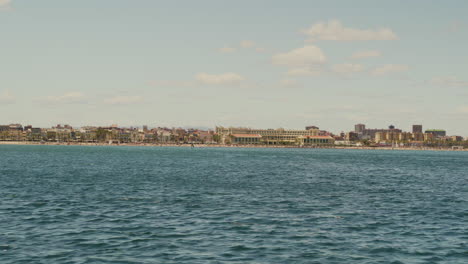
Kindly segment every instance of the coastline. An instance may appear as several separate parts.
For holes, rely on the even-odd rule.
[[[326,146],[301,146],[257,145],[232,145],[210,144],[194,144],[194,148],[269,148],[280,149],[284,148],[289,149],[340,149],[363,150],[400,150],[423,151],[468,151],[468,149],[435,148],[425,147],[369,147],[363,146],[359,147],[349,146],[334,146],[330,147]],[[160,144],[146,143],[125,143],[119,144],[97,143],[69,142],[46,142],[24,141],[0,141],[0,145],[32,145],[55,146],[128,146],[151,147],[192,147],[192,144],[158,143]]]

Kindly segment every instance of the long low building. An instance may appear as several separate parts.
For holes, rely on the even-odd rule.
[[[261,142],[262,136],[258,134],[232,134],[231,137],[232,143],[235,144],[260,144]]]
[[[319,135],[319,129],[297,130],[289,130],[281,128],[277,129],[257,129],[234,127],[224,128],[226,127],[216,127],[216,132],[220,137],[221,143],[226,144],[256,144],[279,145],[293,145],[300,144],[300,137],[311,137]]]
[[[298,144],[301,145],[317,145],[315,146],[322,145],[334,145],[335,140],[334,139],[333,137],[329,136],[302,136],[298,137]]]
[[[298,136],[293,144],[301,146],[315,146],[330,145],[334,145],[334,138],[330,136]],[[233,134],[230,136],[232,144],[239,144],[243,145],[250,144],[266,144],[261,135],[257,134]]]

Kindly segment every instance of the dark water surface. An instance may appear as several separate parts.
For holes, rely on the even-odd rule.
[[[299,263],[468,263],[468,152],[284,149],[108,147],[50,146],[0,146],[0,263]]]

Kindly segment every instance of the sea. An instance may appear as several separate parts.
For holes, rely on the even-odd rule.
[[[0,145],[0,264],[69,263],[340,263],[468,263],[468,152],[435,151],[239,148],[87,146],[22,146]]]

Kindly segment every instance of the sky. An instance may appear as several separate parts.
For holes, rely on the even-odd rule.
[[[354,130],[354,124],[363,123],[370,128],[384,128],[391,124],[408,132],[413,124],[422,124],[425,129],[446,129],[449,135],[468,136],[468,16],[468,0],[437,0],[391,1],[235,0],[162,1],[154,0],[86,0],[74,1],[52,0],[0,0],[0,124],[19,123],[42,127],[68,123],[74,126],[97,125],[193,127],[238,126],[260,128],[278,128],[301,129],[312,124],[333,132]]]

